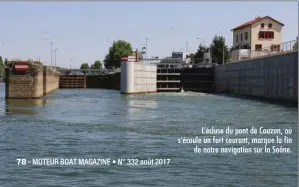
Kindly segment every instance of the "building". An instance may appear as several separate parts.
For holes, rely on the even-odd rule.
[[[262,17],[256,17],[255,19],[240,25],[232,29],[233,33],[233,49],[232,56],[239,59],[250,57],[258,56],[259,53],[264,52],[268,52],[268,53],[280,51],[280,45],[282,42],[282,28],[284,24],[280,22],[269,16]]]
[[[186,63],[190,63],[191,60],[189,56],[191,54],[184,52],[172,52],[172,58],[174,58]]]

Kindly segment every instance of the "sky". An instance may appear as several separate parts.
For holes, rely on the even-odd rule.
[[[206,44],[210,44],[216,34],[225,36],[228,47],[232,46],[232,34],[231,29],[258,16],[270,16],[284,23],[282,41],[295,40],[298,34],[298,2],[255,1],[251,2],[224,1],[226,2],[215,1],[209,2],[205,1],[191,2],[178,1],[148,2],[129,1],[125,2],[115,1],[82,2],[50,1],[45,2],[29,1],[27,2],[0,2],[0,57],[11,59],[39,59],[47,65],[51,65],[51,41],[53,41],[53,52],[52,63],[55,64],[54,51],[57,47],[56,60],[57,66],[69,68],[79,68],[81,63],[85,62],[92,64],[96,60],[103,60],[114,40],[125,40],[131,43],[133,49],[140,48],[146,43],[146,37],[148,37],[148,57],[157,56],[161,58],[170,56],[172,51],[179,51],[186,50],[186,41],[188,44],[188,52],[195,52],[201,41],[195,38],[203,38]]]

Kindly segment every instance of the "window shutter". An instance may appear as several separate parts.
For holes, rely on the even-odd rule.
[[[272,32],[272,37],[274,40],[274,32]]]
[[[280,45],[277,45],[277,52],[280,52]]]
[[[271,52],[275,51],[274,50],[274,45],[271,45]]]
[[[265,32],[265,38],[268,39],[269,37],[269,32]]]
[[[259,34],[259,39],[263,38],[262,37],[262,31],[260,31]]]

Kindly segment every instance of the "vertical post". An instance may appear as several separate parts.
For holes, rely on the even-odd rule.
[[[52,52],[53,40],[51,43],[51,67],[52,65]]]
[[[188,41],[186,41],[186,52],[188,52]]]
[[[56,47],[54,55],[55,63],[55,69],[56,67],[56,55],[57,49]]]
[[[210,46],[210,50],[209,48],[210,52],[210,56],[209,63],[210,63],[214,62],[212,60],[213,56],[212,58],[212,43]]]
[[[146,36],[146,45],[145,58],[146,62],[147,60],[147,49],[148,51],[147,44],[148,38]]]
[[[225,54],[224,53],[225,49],[224,51],[225,45],[223,42],[223,59],[221,60],[223,60],[222,64],[224,64]]]

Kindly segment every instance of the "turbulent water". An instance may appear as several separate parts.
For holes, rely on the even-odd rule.
[[[122,95],[117,91],[97,89],[72,89],[58,90],[40,100],[5,100],[4,96],[5,88],[4,84],[0,84],[0,186],[8,187],[43,186],[77,187],[102,186],[166,186],[170,187],[195,186],[209,187],[216,186],[265,186],[269,187],[280,186],[293,187],[297,186],[297,150],[297,108],[225,96],[221,96],[188,92],[180,93],[166,93],[131,95],[126,96]],[[178,144],[178,137],[205,137],[200,132],[202,126],[220,128],[224,128],[228,125],[232,128],[249,128],[253,125],[257,127],[280,128],[292,127],[293,131],[293,143],[288,146],[292,148],[293,154],[201,154],[192,152],[195,145],[189,144]],[[33,158],[109,158],[113,159],[124,158],[135,158],[139,159],[158,158],[170,159],[169,165],[163,166],[129,166],[125,165],[95,166],[35,166],[29,163]],[[18,163],[17,159],[26,159],[27,164]]]

